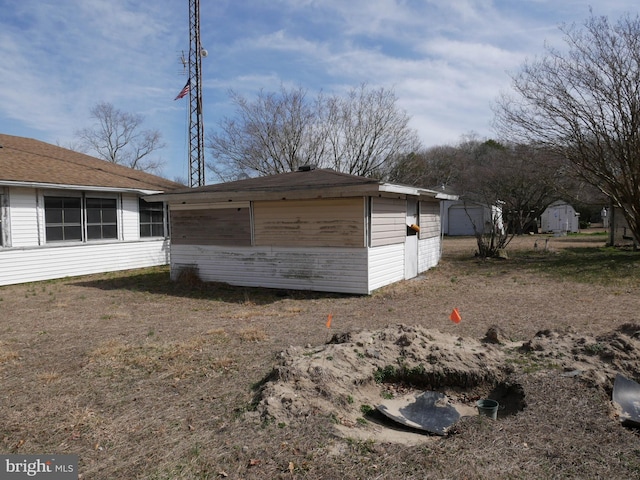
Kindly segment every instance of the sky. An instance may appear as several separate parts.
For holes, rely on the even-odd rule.
[[[636,0],[445,0],[200,0],[201,42],[209,55],[202,59],[204,135],[217,131],[222,120],[235,114],[228,95],[230,90],[254,100],[260,90],[269,92],[301,87],[313,98],[317,93],[342,94],[361,84],[393,90],[399,108],[407,112],[424,146],[453,145],[469,134],[492,139],[493,106],[500,92],[509,92],[511,76],[527,61],[544,54],[545,44],[563,47],[561,24],[582,24],[592,14],[615,20],[628,13],[635,16],[640,9]],[[174,100],[188,78],[180,58],[189,48],[189,0],[0,0],[0,133],[27,137],[67,147],[77,143],[76,131],[93,125],[90,111],[97,103],[108,102],[121,111],[144,116],[142,129],[159,130],[166,145],[158,154],[166,164],[161,174],[170,179],[188,180],[188,98]],[[207,183],[216,182],[207,171]],[[206,162],[214,161],[206,151]]]

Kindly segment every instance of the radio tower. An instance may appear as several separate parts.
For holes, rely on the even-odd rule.
[[[202,76],[201,61],[208,53],[202,48],[200,40],[200,15],[199,0],[189,0],[190,42],[188,63],[189,67],[189,77],[190,85],[189,89],[190,111],[189,136],[189,145],[190,187],[204,186],[205,182],[204,141],[204,134],[202,104]]]

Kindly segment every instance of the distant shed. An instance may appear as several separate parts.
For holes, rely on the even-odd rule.
[[[477,234],[484,234],[492,231],[494,223],[497,223],[499,229],[503,229],[502,214],[501,206],[497,205],[490,206],[485,204],[474,202],[458,200],[444,200],[442,204],[441,214],[442,218],[443,234],[451,236],[473,236]]]
[[[545,210],[541,216],[541,230],[544,234],[546,232],[561,233],[579,233],[579,218],[580,214],[569,204],[563,201],[559,200],[549,205]]]
[[[195,268],[203,281],[216,281],[235,285],[366,294],[388,284],[413,277],[437,264],[441,255],[440,200],[458,198],[436,191],[386,183],[373,179],[341,173],[328,169],[311,169],[206,186],[151,196],[148,200],[165,201],[169,205],[171,234],[171,275],[174,281],[185,268]]]

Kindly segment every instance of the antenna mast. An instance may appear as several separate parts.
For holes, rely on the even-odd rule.
[[[202,104],[202,79],[201,58],[207,54],[202,48],[200,40],[200,0],[189,0],[190,41],[189,54],[189,77],[190,85],[189,89],[190,111],[189,136],[189,145],[190,187],[203,186],[205,182],[204,141],[204,134]]]

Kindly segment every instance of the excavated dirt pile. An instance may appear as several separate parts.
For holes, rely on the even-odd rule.
[[[492,327],[482,340],[459,337],[422,328],[400,324],[375,331],[352,332],[335,335],[328,344],[320,346],[291,347],[279,354],[279,362],[262,388],[258,409],[262,415],[283,423],[289,423],[314,415],[323,415],[332,419],[339,433],[347,437],[411,443],[428,436],[393,429],[381,424],[371,415],[376,406],[388,399],[419,391],[432,390],[441,392],[459,404],[474,405],[478,398],[500,395],[503,403],[510,404],[512,414],[526,407],[526,393],[514,379],[544,371],[575,377],[587,386],[601,388],[610,394],[616,372],[633,379],[640,370],[640,324],[627,324],[608,334],[598,337],[583,336],[573,332],[543,331],[527,342],[509,342],[501,337],[499,327]]]

